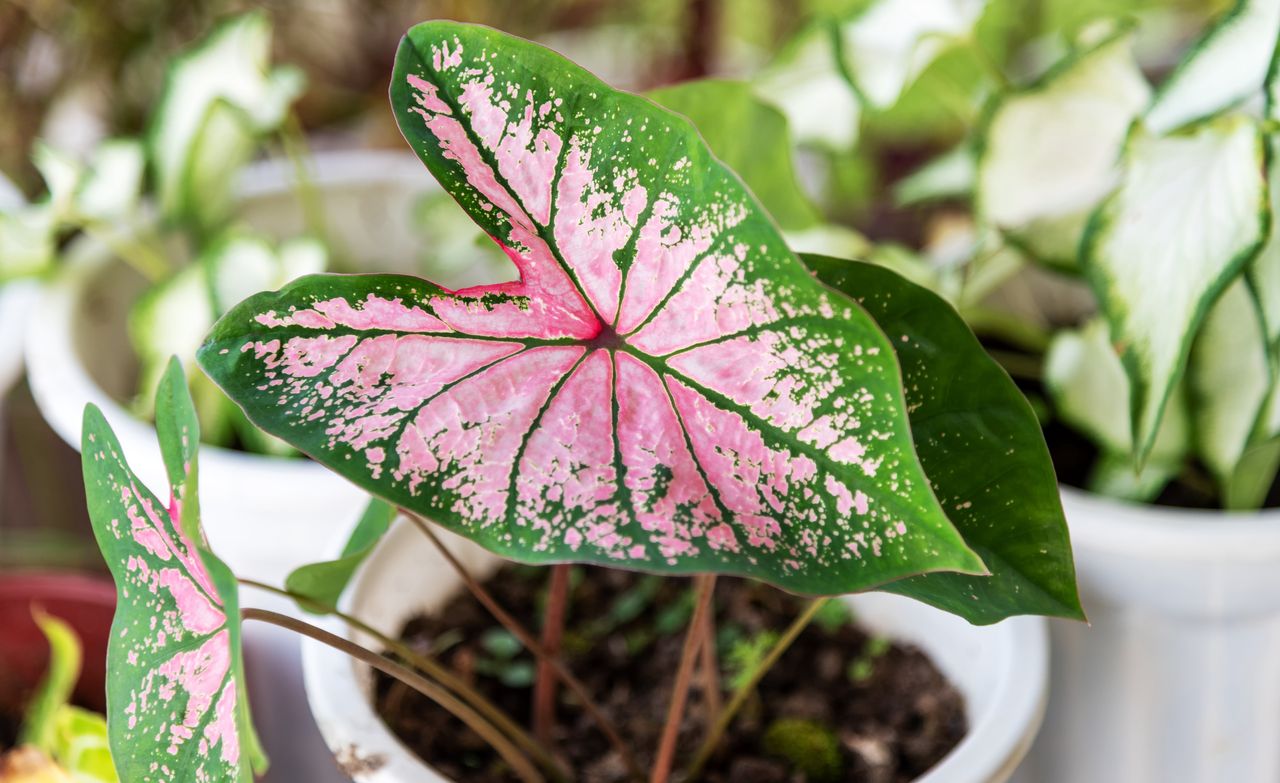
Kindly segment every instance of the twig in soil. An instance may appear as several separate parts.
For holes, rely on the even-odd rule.
[[[525,627],[502,607],[435,534],[429,523],[409,510],[401,508],[400,512],[408,518],[434,545],[455,571],[471,593],[507,631],[517,638],[524,646],[540,660],[545,660],[551,665],[559,679],[570,689],[622,759],[632,778],[643,779],[643,773],[630,748],[622,739],[615,726],[598,705],[586,687],[567,667],[559,657],[550,655]]]
[[[789,627],[773,646],[755,669],[748,675],[735,692],[714,726],[699,748],[685,775],[686,783],[696,780],[708,760],[717,747],[737,713],[754,691],[758,683],[807,626],[822,607],[831,599],[827,597],[821,597],[813,600]]]
[[[541,644],[549,656],[559,656],[569,595],[570,567],[566,564],[551,566],[546,606],[544,613]],[[545,746],[551,746],[555,717],[555,709],[557,690],[557,678],[553,667],[547,658],[539,658],[534,686],[532,721],[534,736]]]
[[[372,637],[407,663],[455,693],[519,746],[555,780],[569,780],[573,778],[547,749],[526,732],[500,708],[446,666],[429,656],[418,652],[400,640],[381,632],[357,618],[311,598],[252,579],[238,578],[239,584],[271,593],[305,604],[312,610],[331,616]]]
[[[682,724],[694,667],[700,649],[707,644],[705,619],[711,608],[716,578],[714,574],[697,576],[697,600],[684,645],[668,712],[657,753],[651,770],[650,783],[667,783],[674,758],[679,731]]]
[[[343,638],[300,620],[271,611],[246,607],[241,613],[243,620],[253,620],[278,626],[318,641],[342,652],[401,682],[447,710],[483,738],[503,759],[524,783],[545,783],[545,779],[532,764],[509,739],[473,709],[460,701],[449,691],[408,668]]]

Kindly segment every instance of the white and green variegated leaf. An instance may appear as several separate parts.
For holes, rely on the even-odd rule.
[[[1185,405],[1180,402],[1181,393],[1177,392],[1162,423],[1150,456],[1139,472],[1134,463],[1129,380],[1119,356],[1109,340],[1107,323],[1096,318],[1078,330],[1064,330],[1055,334],[1046,356],[1044,382],[1058,417],[1065,423],[1089,437],[1098,446],[1101,455],[1090,478],[1089,489],[1114,497],[1143,502],[1155,496],[1178,470],[1190,448],[1190,429]]]
[[[976,156],[971,144],[964,143],[937,157],[897,183],[893,190],[895,202],[902,207],[942,199],[966,197],[973,193],[976,185],[977,169]]]
[[[835,42],[835,31],[828,22],[817,22],[805,27],[785,46],[776,59],[755,77],[754,88],[761,99],[779,108],[786,117],[793,136],[798,143],[825,147],[841,153],[852,149],[858,137],[861,107],[841,69]]]
[[[270,67],[271,27],[265,13],[255,12],[229,19],[200,44],[176,60],[167,77],[164,92],[148,133],[158,199],[162,213],[172,219],[190,219],[208,225],[223,214],[212,210],[223,209],[236,171],[235,162],[244,158],[245,135],[259,135],[277,129],[285,119],[290,105],[303,88],[303,77],[297,69]]]
[[[1256,121],[1237,115],[1218,118],[1167,136],[1155,137],[1136,125],[1126,147],[1124,177],[1119,187],[1092,216],[1082,250],[1086,272],[1110,323],[1112,340],[1119,346],[1133,388],[1134,454],[1140,463],[1151,449],[1167,400],[1183,375],[1191,343],[1210,305],[1262,247],[1269,225],[1269,199],[1264,173],[1264,144]]]
[[[740,177],[783,230],[800,231],[817,226],[820,216],[803,191],[798,180],[792,156],[793,145],[786,118],[781,111],[756,96],[748,83],[706,78],[648,92],[649,97],[664,107],[690,118],[713,153]]]
[[[1146,116],[1147,126],[1155,133],[1162,134],[1218,113],[1222,109],[1259,97],[1268,74],[1280,34],[1280,0],[1237,0],[1235,6],[1224,14],[1191,49],[1184,59],[1161,86]]]
[[[1089,212],[1116,185],[1120,155],[1129,127],[1149,101],[1150,90],[1132,55],[1132,30],[1123,26],[1068,56],[1033,85],[1002,95],[987,120],[977,174],[976,201],[979,214],[1037,257],[1048,260],[1073,262]]]
[[[37,275],[49,268],[55,257],[55,232],[58,224],[53,210],[46,202],[28,205],[23,205],[0,213],[0,284],[15,279]]]
[[[845,71],[857,92],[870,106],[880,109],[893,105],[911,82],[935,59],[951,46],[970,39],[974,27],[987,5],[987,0],[876,0],[851,19],[838,24],[841,58]]]
[[[845,225],[833,223],[822,224],[798,231],[785,231],[784,236],[790,249],[797,254],[815,254],[841,258],[863,258],[872,252],[872,244],[863,234]]]
[[[119,442],[99,410],[90,404],[85,411],[82,448],[86,495],[95,537],[116,583],[118,599],[108,652],[107,727],[112,756],[120,778],[131,783],[248,783],[267,766],[251,722],[245,688],[236,579],[229,569],[205,546],[199,522],[196,490],[198,430],[182,367],[175,360],[166,372],[158,399],[157,422],[171,485],[167,504],[150,492],[129,468]]]
[[[1197,447],[1203,462],[1224,485],[1234,473],[1253,436],[1264,404],[1268,397],[1272,373],[1257,309],[1242,279],[1231,285],[1211,309],[1196,339],[1188,369],[1188,391],[1191,396]]]
[[[1131,455],[1102,452],[1092,468],[1086,480],[1085,489],[1095,494],[1135,503],[1151,503],[1176,476],[1182,467],[1180,462],[1161,462],[1151,458],[1140,471],[1136,470]]]
[[[74,208],[78,218],[101,222],[127,220],[138,210],[142,190],[145,165],[145,153],[141,143],[131,139],[115,139],[99,145],[92,154],[78,184],[74,199]]]
[[[410,29],[399,50],[390,95],[400,129],[433,176],[504,249],[520,273],[520,280],[453,291],[423,279],[395,275],[311,276],[241,303],[219,321],[199,354],[202,366],[255,423],[371,492],[513,559],[534,563],[575,561],[667,573],[734,572],[808,593],[843,593],[921,572],[984,570],[933,496],[913,445],[897,361],[888,338],[855,302],[821,285],[788,248],[775,224],[738,178],[713,155],[689,120],[640,97],[615,90],[552,51],[483,27],[432,21]]]
[[[1247,278],[1251,291],[1258,303],[1268,343],[1273,354],[1280,360],[1280,230],[1274,230],[1274,226],[1263,248],[1247,269]],[[1270,195],[1270,211],[1274,221],[1280,213],[1280,138],[1273,132],[1267,137],[1268,151],[1268,165],[1267,172]],[[1280,63],[1274,63],[1268,75],[1265,90],[1265,116],[1273,123],[1280,119]]]

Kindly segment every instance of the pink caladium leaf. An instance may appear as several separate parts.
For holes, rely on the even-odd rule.
[[[807,593],[846,593],[927,571],[984,571],[936,501],[913,448],[898,366],[889,340],[853,301],[819,284],[785,245],[775,225],[735,175],[714,158],[689,121],[633,94],[616,91],[550,50],[483,27],[432,21],[411,29],[398,52],[390,95],[401,130],[431,172],[509,256],[520,273],[519,281],[452,291],[416,278],[393,276],[314,276],[243,302],[218,322],[199,355],[202,366],[257,423],[373,493],[422,514],[504,556],[526,562],[590,562],[648,571],[739,573]]]
[[[163,379],[157,403],[157,426],[171,482],[171,500],[166,506],[142,484],[127,464],[118,440],[98,408],[91,405],[85,411],[82,449],[86,496],[96,538],[117,585],[118,602],[108,654],[108,736],[112,755],[120,780],[141,783],[247,783],[267,765],[250,719],[244,684],[237,587],[234,575],[204,544],[195,503],[196,447],[200,437],[182,369],[175,359]]]

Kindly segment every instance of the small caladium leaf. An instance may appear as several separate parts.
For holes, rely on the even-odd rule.
[[[1237,0],[1235,6],[1224,14],[1191,49],[1183,60],[1161,86],[1146,116],[1146,125],[1155,133],[1162,134],[1215,114],[1227,107],[1259,97],[1268,74],[1280,35],[1280,3],[1275,0]]]
[[[1271,383],[1271,371],[1258,312],[1243,280],[1239,280],[1228,288],[1210,311],[1193,347],[1187,377],[1198,453],[1222,486],[1228,483],[1254,435]]]
[[[372,499],[362,515],[338,559],[305,565],[296,569],[287,576],[285,586],[288,591],[307,600],[298,600],[300,607],[308,611],[336,607],[343,592],[356,571],[388,530],[396,515],[395,507],[379,499]]]
[[[219,322],[199,356],[205,369],[261,428],[293,444],[379,497],[419,512],[503,555],[526,562],[579,561],[678,573],[717,571],[746,574],[804,593],[843,593],[923,571],[983,569],[939,507],[913,450],[896,360],[887,338],[854,302],[820,285],[788,249],[772,222],[734,175],[713,157],[688,121],[642,98],[616,91],[547,49],[480,27],[433,21],[411,29],[398,54],[391,95],[401,129],[442,186],[502,245],[522,274],[519,281],[450,292],[424,280],[395,276],[312,277],[245,302]]]
[[[852,85],[869,105],[881,109],[893,105],[909,84],[935,59],[951,46],[969,39],[987,4],[987,0],[875,0],[850,20],[839,24],[840,53],[845,70]]]
[[[1010,235],[1012,240],[1033,250],[1038,257],[1073,262],[1088,213],[1116,186],[1119,158],[1130,125],[1146,106],[1151,92],[1131,53],[1132,31],[1123,26],[1072,53],[1032,85],[1004,94],[990,112],[984,129],[977,177],[976,204],[983,218]]]
[[[1072,554],[1051,460],[1035,413],[1006,373],[990,358],[956,311],[941,297],[877,265],[805,255],[804,261],[826,284],[856,297],[887,333],[902,337],[893,343],[902,367],[916,448],[937,495],[969,545],[982,556],[992,575],[929,574],[897,582],[885,588],[932,604],[979,624],[993,623],[1017,614],[1039,614],[1084,619],[1076,586]]]
[[[783,46],[777,57],[756,76],[753,83],[758,97],[783,111],[794,137],[799,144],[823,147],[838,152],[847,152],[853,148],[858,137],[861,108],[858,98],[851,90],[842,69],[836,44],[836,32],[831,21],[821,20],[807,25]]]
[[[158,199],[162,213],[170,219],[191,220],[208,228],[225,216],[226,197],[237,169],[225,155],[234,153],[243,159],[243,135],[261,135],[279,127],[304,84],[301,72],[291,68],[270,68],[271,26],[265,13],[256,12],[229,19],[189,52],[176,59],[167,76],[164,91],[149,130],[149,150],[154,169]],[[190,185],[195,178],[201,187]]]
[[[1137,125],[1128,142],[1123,182],[1093,216],[1081,249],[1086,271],[1111,325],[1112,338],[1119,346],[1133,388],[1134,452],[1139,464],[1149,453],[1168,399],[1184,371],[1190,346],[1208,308],[1260,249],[1269,225],[1269,198],[1263,173],[1265,152],[1257,123],[1243,116],[1226,116],[1165,137],[1153,137]]]
[[[1110,342],[1108,325],[1101,318],[1090,321],[1078,330],[1063,330],[1056,333],[1046,354],[1044,381],[1056,414],[1062,421],[1090,438],[1099,448],[1101,456],[1089,480],[1088,489],[1105,495],[1144,502],[1155,496],[1180,468],[1191,447],[1191,427],[1179,387],[1173,394],[1149,457],[1140,472],[1134,467],[1130,383],[1119,355]]]
[[[94,533],[118,588],[118,603],[108,651],[108,730],[112,752],[121,780],[140,782],[186,780],[208,783],[249,782],[266,764],[250,719],[244,683],[237,586],[232,572],[206,548],[200,529],[195,498],[196,452],[199,436],[182,369],[175,363],[165,377],[157,411],[164,460],[172,482],[167,506],[142,485],[125,460],[120,444],[99,410],[91,405],[86,408],[82,447],[86,493]]]
[[[651,91],[648,95],[653,101],[690,119],[714,154],[740,177],[782,229],[789,231],[801,231],[819,224],[820,216],[801,188],[796,175],[792,154],[793,146],[785,115],[756,96],[748,83],[708,78]]]

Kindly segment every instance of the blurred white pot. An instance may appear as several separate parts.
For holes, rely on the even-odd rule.
[[[164,487],[164,473],[152,425],[133,416],[120,402],[134,394],[138,369],[127,334],[127,313],[146,283],[99,243],[83,240],[71,247],[56,279],[49,284],[31,320],[25,344],[30,383],[42,414],[65,441],[79,449],[83,408],[89,401],[99,406],[119,436],[130,463],[149,486]],[[203,517],[212,548],[240,575],[279,586],[295,566],[324,558],[330,541],[350,530],[367,499],[364,492],[310,460],[274,458],[207,446],[200,453],[200,486]],[[344,258],[366,270],[416,271],[425,252],[448,240],[421,227],[414,213],[421,196],[441,193],[434,180],[412,153],[359,152],[323,154],[315,158],[312,179],[324,212],[326,232]],[[245,629],[247,672],[256,721],[273,764],[264,783],[337,783],[343,780],[311,723],[302,687],[297,636],[276,628],[253,624]],[[289,161],[272,160],[248,167],[241,182],[241,219],[270,237],[288,238],[306,231]],[[495,269],[470,263],[465,255],[439,259],[441,282],[458,286],[492,281]],[[292,604],[251,589],[242,597],[244,605],[296,613]]]
[[[0,286],[0,397],[4,396],[21,377],[23,368],[23,344],[28,318],[40,295],[40,283],[35,280],[17,280]]]
[[[920,646],[966,697],[971,731],[943,761],[919,779],[917,783],[1000,783],[1007,780],[1026,752],[1039,727],[1047,693],[1047,632],[1040,618],[1017,618],[992,627],[977,627],[925,605],[897,596],[871,593],[848,598],[862,623],[874,630]],[[372,675],[367,667],[310,639],[303,641],[304,675],[314,717],[340,764],[360,783],[445,783],[445,779],[401,745],[371,706]],[[385,632],[395,633],[414,615],[438,609],[460,586],[457,577],[432,544],[412,526],[400,520],[361,569],[342,602],[349,613]],[[441,531],[441,536],[475,574],[490,574],[500,561],[469,542]],[[330,629],[375,650],[376,642],[333,621]]]
[[[42,414],[63,439],[78,449],[84,405],[90,401],[102,409],[142,478],[153,486],[163,486],[163,471],[152,425],[133,416],[120,402],[133,395],[138,370],[126,332],[129,309],[145,286],[141,278],[99,244],[85,240],[71,248],[57,278],[51,282],[32,320],[25,347],[32,389]],[[295,566],[321,558],[329,541],[355,521],[367,496],[341,478],[309,460],[276,458],[205,446],[201,453],[201,498],[210,544],[238,575],[277,584]],[[420,196],[440,192],[434,180],[413,154],[355,152],[320,155],[315,160],[313,182],[323,207],[326,231],[344,256],[366,270],[411,271],[432,240],[414,225],[413,211]],[[245,223],[275,239],[296,236],[306,231],[303,212],[292,183],[292,169],[288,161],[272,160],[248,168],[242,181],[240,214]]]
[[[1082,596],[1091,624],[1053,623],[1052,699],[1044,729],[1028,761],[1026,780],[1041,783],[1274,783],[1280,779],[1280,512],[1233,514],[1127,504],[1065,488],[1062,497],[1070,526]]]

